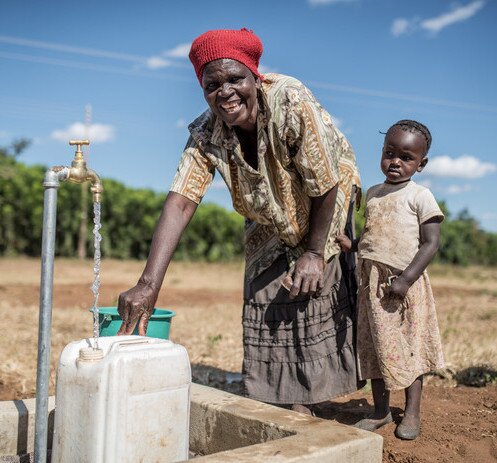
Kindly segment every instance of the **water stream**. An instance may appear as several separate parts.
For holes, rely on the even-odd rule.
[[[98,350],[99,322],[99,312],[98,305],[100,282],[100,266],[101,258],[100,243],[102,239],[101,235],[99,231],[101,227],[101,221],[100,223],[101,216],[100,203],[95,201],[93,205],[94,215],[93,223],[94,222],[93,232],[94,236],[94,265],[93,269],[94,275],[94,280],[91,287],[94,297],[94,303],[91,310],[93,313],[93,333],[94,343],[93,348]]]

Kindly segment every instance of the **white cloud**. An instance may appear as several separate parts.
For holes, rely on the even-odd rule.
[[[104,58],[141,63],[144,59],[139,56],[108,51],[104,50],[89,48],[76,47],[58,43],[39,41],[9,36],[0,36],[0,43],[5,43],[23,47],[36,48],[63,52],[66,53]]]
[[[391,28],[391,32],[393,36],[398,37],[402,35],[410,34],[420,27],[434,34],[447,27],[453,24],[467,20],[476,14],[481,9],[485,6],[486,0],[476,0],[465,6],[453,8],[450,12],[439,15],[439,16],[422,20],[418,17],[410,19],[402,18],[398,18],[393,21]]]
[[[403,101],[407,101],[432,105],[469,111],[488,112],[493,114],[497,114],[497,106],[485,105],[480,105],[456,101],[446,100],[429,97],[399,93],[390,92],[388,91],[341,85],[328,82],[307,81],[307,84],[313,87],[340,92],[349,93],[385,99],[391,99]]]
[[[330,116],[332,120],[333,125],[340,130],[343,134],[348,135],[352,134],[354,130],[350,127],[346,126],[346,125],[342,119],[335,116]]]
[[[163,53],[165,57],[166,56],[176,58],[188,58],[189,53],[191,48],[191,43],[183,43],[178,45],[172,49],[168,50]]]
[[[260,74],[272,73],[276,73],[277,71],[276,69],[262,64],[260,64],[258,68]]]
[[[416,19],[410,20],[403,18],[398,18],[394,20],[394,21],[391,27],[391,33],[396,37],[406,34],[410,33],[416,28],[416,24],[417,20]]]
[[[424,171],[424,173],[435,176],[461,178],[469,178],[473,179],[482,177],[497,170],[497,166],[491,163],[483,162],[475,157],[467,155],[464,155],[457,158],[452,158],[448,156],[440,156],[430,159]]]
[[[161,57],[157,56],[151,56],[153,57],[149,57],[146,61],[146,67],[150,69],[158,69],[170,66],[171,62]]]
[[[0,139],[3,139],[8,138],[9,135],[7,131],[1,130],[0,131]]]
[[[181,129],[187,127],[187,123],[186,123],[185,119],[181,118],[177,120],[175,126],[176,128]]]
[[[333,116],[331,116],[333,123],[337,128],[341,130],[343,127],[343,120],[337,117]]]
[[[493,212],[486,212],[480,217],[485,220],[493,220],[491,221],[497,220],[497,213]]]
[[[308,0],[308,3],[312,6],[317,6],[334,4],[339,3],[348,3],[356,1],[357,0]]]
[[[154,70],[170,66],[177,66],[177,63],[166,59],[166,54],[170,53],[172,57],[182,57],[181,53],[183,49],[188,44],[182,44],[171,50],[160,54],[148,57],[119,53],[98,49],[75,47],[59,43],[35,41],[17,37],[5,36],[0,35],[0,43],[5,43],[18,46],[25,48],[35,48],[75,55],[81,55],[105,59],[103,60],[122,61],[135,63],[131,69],[115,67],[102,64],[91,63],[84,61],[73,61],[62,59],[45,57],[38,54],[36,56],[16,53],[8,53],[0,51],[0,57],[10,59],[30,62],[51,64],[60,66],[94,70],[106,72],[112,72],[127,75],[140,75],[139,71],[144,68]],[[150,74],[147,76],[155,76],[158,74]]]
[[[463,184],[465,185],[452,185],[448,186],[445,190],[447,194],[459,194],[470,191],[474,188],[472,186],[468,184]]]
[[[483,8],[485,4],[485,0],[478,0],[472,2],[465,6],[457,7],[451,11],[430,19],[423,20],[420,24],[421,27],[431,32],[436,33],[445,28],[453,24],[467,20],[476,14],[479,10]]]
[[[175,65],[177,66],[179,64],[164,57],[173,58],[187,58],[191,47],[191,43],[184,43],[179,45],[169,50],[163,51],[160,56],[155,55],[147,58],[145,62],[145,66],[149,69],[155,70]]]
[[[87,136],[92,143],[101,143],[110,141],[115,138],[115,129],[112,125],[100,124],[91,124],[87,130],[86,125],[80,122],[76,122],[62,130],[54,130],[51,135],[51,138],[60,141],[66,142],[72,139],[85,139]]]

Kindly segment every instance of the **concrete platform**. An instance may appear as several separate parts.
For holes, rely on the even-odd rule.
[[[196,456],[195,461],[199,463],[216,462],[258,463],[263,461],[278,462],[381,463],[383,440],[379,435],[334,422],[301,414],[235,395],[202,385],[192,384],[191,396],[190,449]],[[0,462],[28,462],[34,445],[34,428],[35,398],[22,401],[12,401],[0,402]],[[52,396],[49,403],[51,424],[53,423],[54,401]],[[47,447],[51,448],[51,436]],[[51,425],[48,434],[52,435]]]

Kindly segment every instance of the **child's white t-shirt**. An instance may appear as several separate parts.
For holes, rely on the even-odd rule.
[[[383,183],[372,187],[368,190],[366,198],[365,225],[358,246],[358,257],[368,259],[389,265],[402,271],[411,263],[419,248],[420,242],[420,224],[434,217],[440,217],[442,221],[444,216],[433,195],[428,189],[411,181],[400,185],[396,184]]]

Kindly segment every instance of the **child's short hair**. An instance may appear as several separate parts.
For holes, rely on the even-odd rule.
[[[417,132],[421,133],[424,137],[426,141],[426,148],[425,157],[428,152],[430,148],[431,144],[432,138],[431,134],[428,128],[423,124],[414,120],[400,120],[394,124],[388,129],[387,133],[391,131],[393,128],[398,127],[401,129],[412,133]]]

